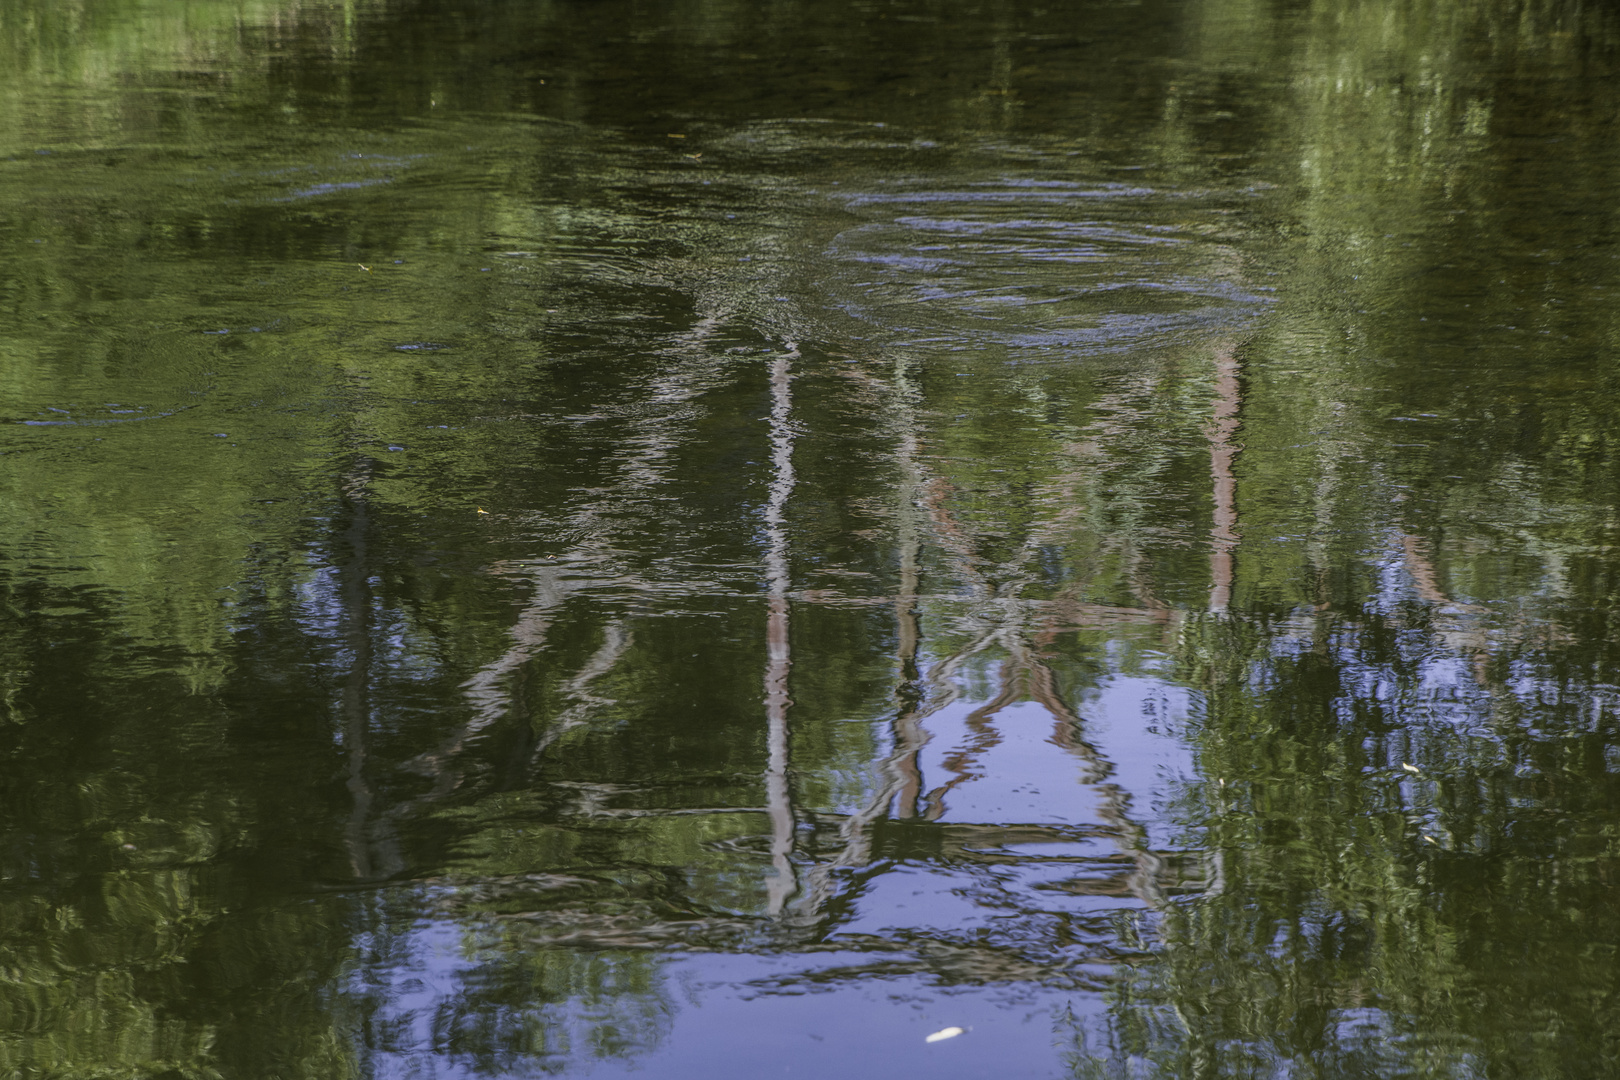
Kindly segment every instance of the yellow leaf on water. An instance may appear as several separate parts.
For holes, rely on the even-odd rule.
[[[1419,774],[1421,769],[1411,764],[1403,762],[1402,767],[1407,771],[1413,774]]]

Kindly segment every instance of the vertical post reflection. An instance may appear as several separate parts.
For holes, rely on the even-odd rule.
[[[1239,541],[1237,512],[1235,500],[1236,481],[1233,465],[1239,449],[1234,438],[1240,426],[1241,390],[1241,365],[1234,346],[1225,343],[1218,348],[1215,363],[1215,401],[1209,437],[1211,448],[1211,468],[1214,509],[1211,536],[1211,584],[1209,611],[1213,613],[1225,612],[1230,605],[1233,579],[1233,553]]]
[[[767,549],[765,558],[768,601],[767,628],[767,663],[764,684],[767,719],[767,745],[766,798],[772,833],[771,856],[774,875],[768,888],[768,911],[773,916],[781,914],[791,896],[798,890],[792,858],[796,825],[789,780],[788,680],[791,663],[788,589],[790,581],[785,511],[795,480],[792,462],[793,440],[791,409],[792,361],[800,355],[791,341],[788,352],[773,358],[770,379],[771,397],[770,436],[772,451],[772,471],[765,511]]]
[[[896,617],[898,626],[899,710],[895,724],[895,752],[892,758],[892,774],[900,784],[896,815],[903,819],[917,817],[923,784],[917,756],[929,738],[921,723],[923,699],[917,656],[921,636],[917,599],[921,540],[915,517],[922,482],[917,460],[919,449],[914,402],[916,392],[908,378],[905,358],[899,358],[895,367],[895,404],[900,435],[898,454],[903,484],[897,515],[900,563],[899,591],[896,600]]]
[[[372,662],[370,574],[368,555],[369,509],[366,490],[369,480],[370,462],[362,458],[353,473],[344,480],[348,525],[344,537],[348,548],[347,561],[339,566],[343,637],[347,638],[348,670],[344,678],[341,709],[344,747],[347,758],[346,786],[351,798],[351,813],[344,832],[351,873],[358,881],[372,878],[372,863],[367,831],[374,796],[365,775],[370,715],[370,681]]]

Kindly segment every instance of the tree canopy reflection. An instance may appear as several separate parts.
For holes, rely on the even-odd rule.
[[[706,954],[802,958],[760,993],[872,983],[1045,988],[1082,1004],[1058,1021],[1075,1075],[1605,1075],[1615,1069],[1613,539],[1610,221],[1613,19],[1576,3],[999,5],[506,5],[137,3],[14,4],[0,17],[1,397],[0,730],[6,749],[0,1056],[17,1073],[215,1076],[569,1072],[589,1062],[656,1061],[687,1003],[670,958]],[[1191,768],[1144,785],[1103,729],[1129,721],[1183,748]]]

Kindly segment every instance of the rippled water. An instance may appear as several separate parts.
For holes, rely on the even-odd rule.
[[[1607,1077],[1620,1070],[1616,821],[1620,819],[1615,330],[1616,22],[1577,2],[972,4],[910,2],[582,4],[0,0],[0,1060],[8,1076],[470,1076]]]

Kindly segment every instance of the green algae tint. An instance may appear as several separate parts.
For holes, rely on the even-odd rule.
[[[617,1077],[1608,1077],[1620,1072],[1620,640],[1613,629],[1620,578],[1620,255],[1615,198],[1620,20],[1574,0],[1316,3],[618,2],[0,0],[0,1073],[20,1077]]]

